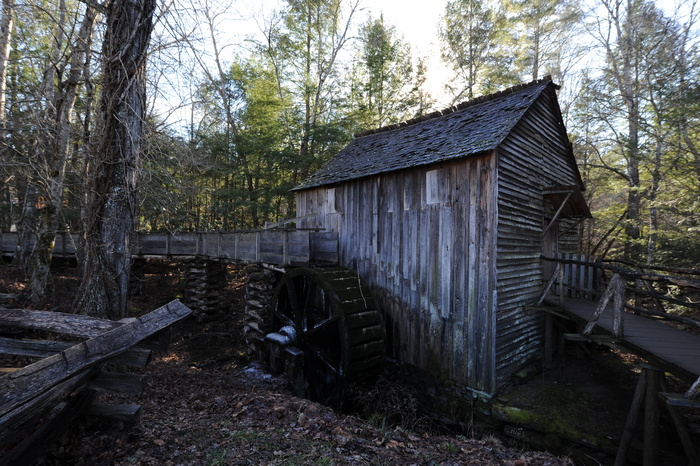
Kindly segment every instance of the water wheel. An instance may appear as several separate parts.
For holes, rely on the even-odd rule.
[[[376,378],[381,370],[385,353],[385,330],[382,315],[366,284],[361,281],[357,272],[342,268],[297,268],[284,274],[271,302],[272,328],[276,330],[282,329],[285,334],[293,334],[293,345],[303,350],[303,364],[304,392],[298,394],[327,405],[341,406],[345,391],[349,383],[360,383]]]

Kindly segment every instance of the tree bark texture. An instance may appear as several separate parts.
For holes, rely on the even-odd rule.
[[[130,241],[135,214],[135,192],[145,110],[145,67],[152,26],[152,19],[156,0],[114,0],[108,5],[107,22],[103,50],[102,92],[95,141],[88,169],[85,235],[85,260],[81,285],[74,309],[81,313],[104,318],[119,319],[125,316],[130,266]]]

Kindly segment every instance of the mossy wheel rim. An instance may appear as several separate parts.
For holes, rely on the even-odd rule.
[[[298,268],[288,272],[283,276],[272,300],[272,328],[276,330],[286,326],[293,326],[296,332],[296,345],[304,351],[304,382],[307,398],[329,405],[341,406],[346,388],[349,383],[360,383],[376,378],[381,371],[385,353],[385,333],[382,315],[366,284],[359,277],[357,272],[343,268]]]

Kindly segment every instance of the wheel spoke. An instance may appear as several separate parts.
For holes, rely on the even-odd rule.
[[[380,311],[374,307],[369,308],[367,302],[371,296],[359,303],[355,295],[364,298],[367,293],[366,288],[362,291],[353,290],[354,284],[360,285],[356,272],[339,268],[327,269],[299,268],[287,272],[277,290],[274,307],[276,324],[293,326],[298,334],[294,344],[305,353],[303,370],[305,390],[304,395],[325,404],[340,406],[349,378],[356,380],[369,380],[379,374],[384,353],[383,332],[365,332],[365,328],[372,325],[383,326]],[[375,345],[374,341],[380,341],[382,345]]]
[[[288,297],[288,302],[294,315],[298,314],[300,309],[299,302],[299,297],[298,297],[295,284],[293,280],[288,280],[286,284],[287,293]]]
[[[340,316],[336,316],[325,320],[318,323],[311,329],[306,331],[304,334],[306,338],[313,338],[317,334],[322,332],[327,329],[328,326],[337,322],[340,318]]]
[[[340,367],[336,367],[331,360],[324,355],[322,350],[316,348],[310,347],[312,353],[316,358],[322,362],[324,367],[332,372],[337,376],[340,371]]]

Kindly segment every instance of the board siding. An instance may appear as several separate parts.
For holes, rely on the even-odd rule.
[[[339,228],[340,264],[355,268],[370,285],[386,314],[391,356],[457,382],[467,387],[487,393],[495,392],[494,324],[495,320],[495,237],[497,216],[495,162],[494,156],[480,156],[431,167],[409,169],[348,182],[333,187],[337,211],[344,219]],[[326,188],[298,191],[297,208],[299,217],[319,211],[312,210],[325,203]],[[334,231],[326,213],[303,224]],[[432,194],[426,195],[427,179],[434,183]]]
[[[572,156],[554,92],[543,92],[494,153],[376,175],[328,186],[297,191],[297,216],[319,213],[318,217],[302,221],[302,226],[322,228],[339,234],[339,259],[341,264],[356,269],[372,287],[386,314],[391,356],[453,380],[469,388],[491,394],[508,382],[517,370],[543,356],[544,318],[541,313],[527,306],[537,301],[543,285],[542,260],[544,227],[553,207],[544,200],[543,188],[559,185],[579,185],[580,177]],[[559,240],[560,250],[576,251],[576,228],[565,218],[552,228],[574,232]],[[324,209],[328,189],[333,189],[336,221]]]
[[[538,301],[543,281],[541,257],[543,250],[543,234],[548,208],[541,193],[543,188],[558,185],[577,185],[580,180],[575,167],[570,160],[568,141],[560,119],[555,111],[556,103],[550,94],[545,91],[498,149],[499,207],[497,250],[497,272],[498,304],[496,330],[496,371],[497,385],[502,386],[508,383],[513,375],[524,366],[542,357],[544,337],[544,317],[541,312],[535,311],[526,306]],[[564,249],[570,249],[575,242],[570,237]],[[564,220],[561,225],[570,225],[570,221]],[[560,240],[560,248],[565,241]]]

